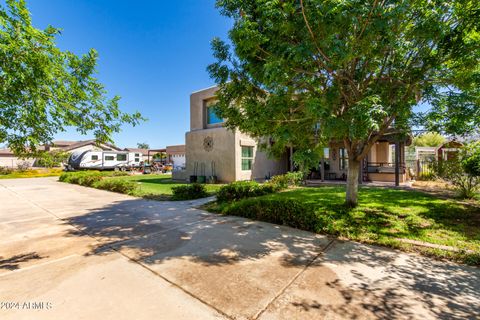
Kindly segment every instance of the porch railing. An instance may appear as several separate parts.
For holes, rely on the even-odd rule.
[[[370,173],[395,173],[395,163],[385,162],[368,162],[367,165],[367,172]],[[406,167],[405,163],[400,163],[399,166],[399,170],[401,174],[405,173]]]

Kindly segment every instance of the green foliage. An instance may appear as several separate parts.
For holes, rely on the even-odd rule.
[[[150,149],[150,147],[148,143],[137,143],[137,148],[144,149]]]
[[[98,189],[100,189],[119,193],[126,194],[132,194],[136,191],[137,186],[134,182],[120,179],[105,178],[94,182],[92,186]],[[92,181],[94,180],[96,179],[92,179]]]
[[[24,0],[6,0],[6,7],[0,5],[0,143],[6,142],[16,154],[36,151],[36,145],[49,143],[57,132],[62,131],[73,125],[81,134],[92,132],[99,142],[112,142],[111,138],[112,134],[120,131],[122,125],[127,124],[137,125],[142,118],[138,112],[130,115],[119,110],[119,96],[109,100],[103,85],[98,82],[95,76],[98,53],[93,49],[83,56],[78,56],[69,51],[62,51],[55,45],[56,37],[61,34],[60,29],[49,26],[44,30],[36,29],[32,24],[30,14]]]
[[[208,195],[205,185],[196,183],[192,183],[194,184],[183,185],[177,186],[172,188],[173,195],[172,198],[174,200],[187,200],[203,198],[207,197]]]
[[[253,198],[234,203],[232,205],[225,207],[222,213],[228,215],[234,215],[256,220],[278,224],[315,232],[318,220],[317,220],[315,212],[312,207],[305,204],[299,201],[284,199],[273,199]]]
[[[435,163],[435,171],[437,176],[451,183],[456,189],[459,197],[462,198],[471,199],[476,197],[480,191],[480,143],[474,143],[466,145],[460,149],[458,155],[447,160],[440,161]]]
[[[0,175],[6,175],[10,174],[14,172],[14,169],[9,167],[0,167]]]
[[[299,170],[304,174],[302,175],[307,175],[312,168],[317,168],[323,152],[323,148],[320,144],[316,149],[312,150],[313,149],[307,149],[303,150],[303,149],[294,152],[293,156],[293,160],[294,164],[298,166]]]
[[[29,169],[24,171],[20,171],[9,168],[4,168],[0,167],[0,179],[7,179],[26,178],[49,177],[56,176],[60,176],[63,170],[59,168],[49,169],[35,170]]]
[[[290,186],[297,186],[301,185],[303,181],[304,175],[302,172],[289,172],[285,174],[273,176],[271,180],[267,183],[273,185],[276,190],[281,190],[286,189]]]
[[[277,190],[275,184],[266,184],[262,185],[254,181],[238,181],[222,186],[217,194],[217,200],[220,202],[225,202],[236,201],[245,198],[254,197],[263,195],[275,192]]]
[[[218,61],[208,67],[209,73],[219,86],[217,109],[218,115],[226,120],[226,127],[238,128],[256,138],[269,137],[273,143],[265,145],[274,154],[281,154],[288,147],[294,147],[297,153],[304,153],[332,141],[342,141],[349,155],[349,161],[357,162],[363,159],[375,142],[391,125],[404,134],[409,128],[413,113],[412,109],[422,97],[429,102],[445,94],[464,93],[465,103],[458,106],[459,111],[468,107],[478,113],[478,96],[471,92],[478,91],[480,43],[478,17],[480,2],[471,0],[436,1],[414,0],[384,2],[351,0],[337,1],[304,0],[300,1],[216,0],[222,14],[233,19],[235,23],[229,33],[232,48],[219,38],[212,41],[213,54]],[[357,194],[355,189],[348,194]]]
[[[480,142],[478,142],[467,145],[464,149],[461,161],[462,166],[465,172],[469,175],[475,177],[480,177]]]
[[[59,166],[67,161],[70,154],[67,152],[59,150],[55,150],[51,151],[43,151],[38,153],[36,157],[37,158],[36,163],[37,166],[49,168],[57,167]]]
[[[438,147],[445,143],[446,139],[445,137],[437,133],[433,132],[429,132],[414,138],[413,141],[413,146],[424,147]]]
[[[84,186],[90,187],[94,187],[95,183],[103,179],[103,178],[112,177],[126,176],[129,174],[125,172],[107,171],[79,171],[77,172],[65,172],[59,176],[59,181],[68,183],[77,184]]]

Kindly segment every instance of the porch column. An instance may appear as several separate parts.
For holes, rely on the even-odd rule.
[[[400,184],[400,167],[399,169],[400,161],[400,144],[397,140],[395,143],[395,186],[399,186]]]
[[[320,164],[320,169],[321,181],[323,182],[325,179],[325,171],[324,166],[325,162],[325,158],[322,156]]]
[[[363,172],[364,160],[361,160],[360,163],[359,172],[358,179],[358,183],[361,184],[363,183]]]

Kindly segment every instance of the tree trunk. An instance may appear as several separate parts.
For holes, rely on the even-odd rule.
[[[356,207],[358,203],[358,183],[360,167],[360,161],[349,158],[348,163],[347,183],[346,188],[346,205],[349,207]]]

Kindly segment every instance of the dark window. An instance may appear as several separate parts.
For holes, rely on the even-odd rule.
[[[249,146],[242,146],[242,151],[241,166],[242,170],[247,171],[252,169],[253,159],[253,147]]]
[[[113,156],[105,156],[105,161],[114,161],[115,159],[115,157]]]
[[[91,158],[91,160],[98,160],[98,155],[92,155]]]
[[[135,162],[139,162],[141,160],[139,158],[135,158]]]
[[[117,157],[117,161],[126,161],[127,159],[127,155],[125,154],[118,154]]]
[[[139,153],[135,153],[135,157],[139,157],[141,155]]]

